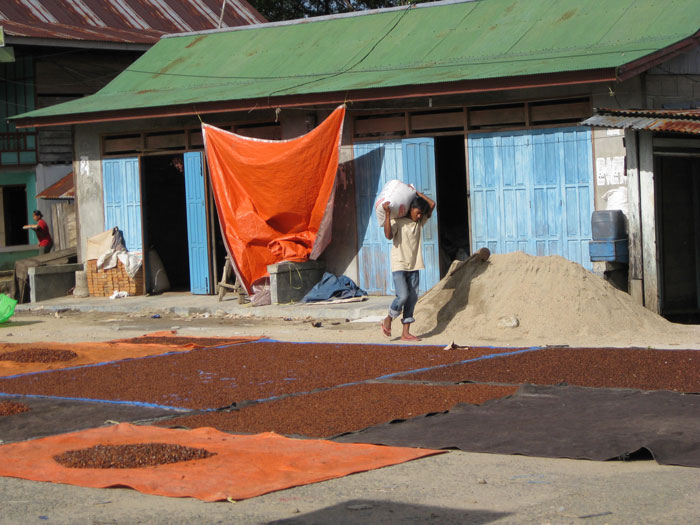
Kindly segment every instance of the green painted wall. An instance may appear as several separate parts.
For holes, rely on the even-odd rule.
[[[35,256],[39,254],[38,248],[33,248],[33,249],[18,251],[0,252],[0,271],[5,270],[10,270],[14,269],[14,264],[16,261]]]

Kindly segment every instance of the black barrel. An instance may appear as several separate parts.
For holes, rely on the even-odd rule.
[[[625,218],[624,213],[620,210],[601,210],[593,212],[591,221],[592,231],[592,237],[594,241],[606,241],[626,238]]]

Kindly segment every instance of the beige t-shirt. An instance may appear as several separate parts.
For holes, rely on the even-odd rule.
[[[407,217],[403,217],[391,220],[391,227],[393,235],[391,253],[391,271],[411,271],[424,269],[421,246],[422,232],[422,228],[428,218],[424,216],[418,223]]]

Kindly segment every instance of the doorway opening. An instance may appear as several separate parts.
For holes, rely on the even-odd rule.
[[[439,221],[438,225],[440,278],[444,277],[453,261],[466,259],[470,253],[468,201],[466,170],[465,137],[461,135],[435,137],[435,157],[438,211]]]
[[[659,211],[658,235],[660,252],[660,314],[674,322],[698,324],[700,320],[700,157],[681,157],[657,156],[655,160],[655,173],[660,174],[657,178],[657,204]]]
[[[156,274],[161,263],[169,284],[169,289],[173,291],[190,291],[186,198],[183,155],[179,154],[142,157],[142,197],[144,248],[144,258],[147,271],[147,293],[162,292],[163,280],[159,281]]]
[[[214,238],[213,258],[214,264],[214,275],[217,285],[214,289],[215,294],[219,292],[218,283],[222,280],[227,253],[223,238],[218,215],[218,211],[214,203],[213,194],[210,199],[212,203],[211,208],[211,221]]]
[[[3,214],[2,218],[3,220],[4,246],[12,246],[25,245],[29,244],[29,240],[28,231],[22,228],[27,222],[28,213],[27,202],[26,186],[22,185],[11,185],[0,187],[0,192],[2,196]]]

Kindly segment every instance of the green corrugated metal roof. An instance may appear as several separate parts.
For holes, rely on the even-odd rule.
[[[700,30],[700,0],[478,0],[462,2],[447,2],[369,12],[365,14],[309,19],[289,24],[269,24],[242,29],[169,37],[159,42],[97,94],[81,99],[20,115],[21,119],[201,103],[378,88],[620,67],[690,37]]]

